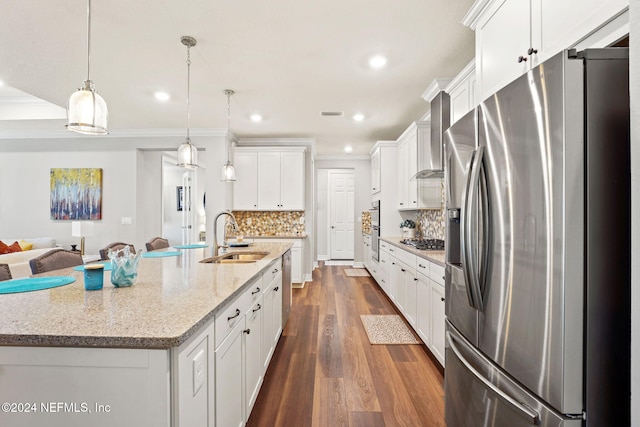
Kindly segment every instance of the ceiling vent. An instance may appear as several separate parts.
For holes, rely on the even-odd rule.
[[[319,114],[321,114],[321,116],[333,116],[340,117],[344,115],[344,112],[340,111],[323,111]]]

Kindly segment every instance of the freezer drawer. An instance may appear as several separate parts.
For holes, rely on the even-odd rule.
[[[557,413],[520,386],[475,349],[447,322],[446,331],[445,413],[447,427],[521,427],[530,426],[553,427],[581,427],[582,419],[568,418]]]

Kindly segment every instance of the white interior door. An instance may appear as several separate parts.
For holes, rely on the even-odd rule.
[[[330,231],[330,248],[331,259],[354,259],[354,231],[355,209],[354,200],[355,175],[352,170],[351,172],[329,172],[329,179]]]

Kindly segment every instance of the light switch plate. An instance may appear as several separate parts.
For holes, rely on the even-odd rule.
[[[196,355],[193,359],[193,395],[195,396],[200,389],[203,385],[205,381],[206,375],[206,364],[205,353],[202,348]]]

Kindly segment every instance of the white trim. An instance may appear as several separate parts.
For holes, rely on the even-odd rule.
[[[238,146],[306,146],[315,147],[316,142],[314,138],[238,138]]]
[[[426,101],[430,102],[436,97],[438,93],[444,90],[451,80],[450,78],[436,78],[423,93],[421,97]]]
[[[325,262],[325,265],[332,266],[350,266],[353,264],[353,260],[329,260]]]
[[[313,264],[313,270],[317,269],[319,268],[319,264],[318,261],[315,261]],[[310,274],[309,276],[311,276]]]
[[[312,279],[312,274],[308,273],[306,275],[305,273],[303,285],[304,287],[304,283],[309,282],[310,282],[314,279]]]
[[[630,30],[630,21],[628,7],[622,12],[613,18],[604,25],[586,36],[577,42],[573,47],[579,51],[589,48],[600,48],[608,46],[614,43],[628,35]]]
[[[407,128],[397,139],[398,142],[404,139],[404,137],[414,131],[419,127],[426,126],[430,126],[431,122],[429,121],[413,121]]]
[[[354,262],[353,265],[354,268],[365,268],[363,262]]]
[[[326,261],[330,259],[329,255],[318,255],[318,261]],[[317,268],[318,264],[316,261],[316,266]]]
[[[431,121],[431,112],[430,110],[422,116],[419,120],[420,121],[432,122]]]
[[[445,92],[450,93],[454,89],[462,82],[475,72],[476,62],[474,58],[455,76],[445,88]]]
[[[383,140],[381,141],[377,141],[371,149],[370,148],[369,154],[372,155],[378,148],[383,147],[390,147],[394,148],[398,146],[397,145],[396,140]]]
[[[480,20],[483,15],[487,10],[496,0],[476,0],[472,6],[464,17],[461,22],[465,26],[466,26],[475,31],[478,24]]]
[[[283,147],[271,146],[235,146],[232,148],[232,152],[253,152],[257,151],[262,152],[306,152],[308,147],[300,146],[287,146]]]
[[[59,130],[5,130],[0,133],[0,139],[88,139],[95,139],[95,137],[83,135],[75,132],[71,132],[65,129]],[[109,134],[99,137],[99,139],[128,138],[145,138],[150,137],[154,138],[161,137],[185,137],[185,129],[168,128],[166,129],[136,129],[110,130]],[[219,129],[190,129],[191,137],[223,136],[227,136],[227,131]]]
[[[318,160],[370,160],[371,157],[366,155],[355,155],[346,154],[342,155],[317,155],[315,159]]]

